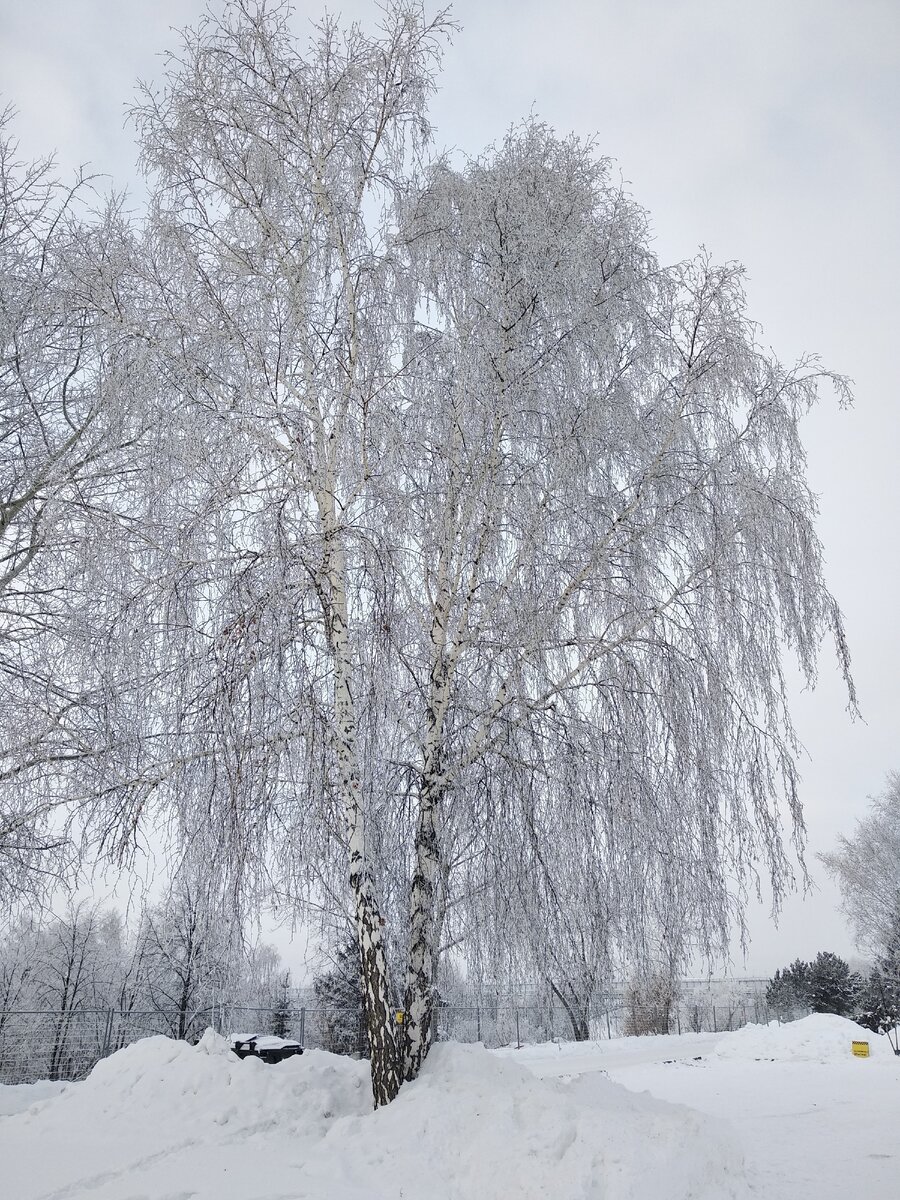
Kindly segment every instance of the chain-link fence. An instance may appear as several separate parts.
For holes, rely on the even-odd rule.
[[[358,1011],[301,1005],[275,1013],[269,1008],[245,1008],[223,1005],[201,1010],[126,1011],[105,1009],[84,1009],[60,1013],[29,1011],[0,1011],[0,1083],[24,1083],[40,1079],[73,1080],[84,1078],[99,1060],[142,1037],[159,1034],[195,1042],[209,1025],[222,1034],[274,1033],[299,1040],[305,1046],[343,1053],[366,1054],[365,1026]],[[725,1004],[705,1003],[699,1000],[665,1006],[616,1003],[595,1006],[579,1022],[592,1040],[647,1034],[729,1031],[751,1022],[762,1023],[774,1017],[761,997]],[[484,1043],[488,1047],[574,1039],[573,1021],[565,1009],[559,1005],[486,1000],[460,1005],[440,1004],[434,1013],[437,1039]]]
[[[441,1006],[436,1011],[437,1037],[464,1042],[483,1042],[490,1047],[557,1040],[574,1040],[577,1025],[592,1041],[638,1035],[697,1032],[722,1032],[736,1029],[751,1022],[765,1024],[772,1016],[764,1000],[752,998],[730,1004],[695,1002],[664,1005],[642,1005],[623,1002],[592,1006],[585,1016],[576,1013],[575,1020],[563,1006],[548,1004],[497,1004],[489,1002],[462,1006]]]
[[[128,1012],[105,1009],[79,1009],[61,1012],[33,1011],[0,1011],[0,1083],[32,1082],[39,1079],[66,1080],[83,1078],[99,1060],[128,1044],[153,1034],[177,1035],[177,1024],[173,1027],[172,1014],[153,1012]]]

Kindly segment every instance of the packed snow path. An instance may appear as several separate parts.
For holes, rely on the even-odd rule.
[[[820,1014],[779,1028],[750,1026],[732,1034],[632,1038],[579,1045],[525,1047],[514,1054],[542,1079],[601,1071],[629,1088],[724,1118],[736,1129],[744,1153],[747,1178],[752,1194],[763,1200],[844,1200],[852,1194],[867,1200],[896,1200],[900,1195],[900,1060],[892,1055],[886,1038],[867,1033],[843,1018]],[[853,1059],[849,1044],[855,1037],[869,1040],[872,1058]]]

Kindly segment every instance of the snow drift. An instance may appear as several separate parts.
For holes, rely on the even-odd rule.
[[[158,1036],[136,1043],[99,1064],[87,1080],[0,1122],[0,1149],[5,1165],[4,1194],[23,1200],[65,1195],[66,1200],[327,1200],[601,1200],[734,1200],[746,1196],[742,1156],[728,1127],[695,1111],[630,1092],[597,1073],[567,1082],[536,1079],[522,1064],[493,1056],[479,1046],[438,1045],[419,1076],[388,1108],[372,1113],[367,1065],[314,1050],[271,1067],[253,1059],[239,1062],[223,1039],[209,1031],[196,1048]]]
[[[786,1024],[748,1025],[722,1038],[713,1052],[718,1058],[816,1062],[836,1062],[852,1060],[851,1043],[855,1040],[869,1041],[871,1059],[895,1058],[886,1037],[877,1035],[845,1017],[820,1013]]]
[[[0,1084],[0,1116],[5,1116],[24,1111],[36,1103],[50,1098],[64,1091],[70,1085],[64,1082],[54,1082],[45,1080],[32,1083],[14,1085]]]

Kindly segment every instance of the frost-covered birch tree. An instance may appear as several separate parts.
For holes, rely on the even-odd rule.
[[[399,308],[408,286],[388,248],[394,192],[406,186],[406,162],[428,136],[424,108],[445,20],[426,21],[414,6],[389,8],[383,33],[375,39],[326,19],[303,56],[292,38],[285,9],[238,3],[187,36],[181,56],[171,61],[165,85],[137,111],[145,163],[155,179],[153,211],[162,326],[168,323],[196,436],[206,445],[209,424],[225,457],[203,473],[216,472],[193,528],[184,533],[185,576],[180,582],[181,625],[191,630],[202,698],[200,721],[213,716],[221,753],[207,774],[214,793],[247,814],[253,802],[265,808],[291,787],[314,790],[328,799],[322,819],[345,846],[365,980],[376,1101],[389,1101],[399,1085],[382,930],[366,826],[368,784],[361,725],[376,715],[359,711],[369,682],[362,668],[377,658],[379,606],[388,589],[369,585],[383,568],[384,540],[373,481],[385,468],[381,447],[397,442],[399,414],[393,402],[399,350]],[[305,778],[283,778],[285,750],[302,741]],[[292,797],[296,817],[309,797]]]
[[[279,870],[302,900],[330,898],[343,871],[360,953],[376,1105],[416,1075],[429,1048],[440,946],[494,922],[494,936],[551,935],[558,908],[599,892],[584,921],[599,920],[583,969],[600,972],[608,936],[633,946],[665,927],[672,946],[715,950],[759,872],[779,898],[791,875],[778,809],[786,799],[796,843],[803,839],[795,755],[782,663],[792,653],[811,683],[822,636],[830,633],[850,683],[840,612],[825,585],[798,423],[823,380],[847,389],[810,359],[786,369],[764,350],[746,313],[739,268],[698,259],[664,268],[650,251],[646,217],[591,146],[530,121],[474,161],[430,157],[427,104],[448,22],[406,2],[389,6],[377,35],[326,18],[300,50],[286,8],[238,0],[194,30],[135,112],[153,193],[143,257],[147,336],[171,405],[165,445],[123,605],[109,628],[154,682],[109,715],[144,732],[105,823],[126,841],[154,811],[176,813],[176,825],[238,895]],[[392,983],[388,950],[406,964]]]
[[[787,712],[779,649],[793,648],[811,679],[820,636],[830,629],[847,672],[841,617],[824,584],[797,423],[823,377],[813,361],[787,369],[762,351],[745,311],[738,267],[715,267],[705,257],[664,270],[649,252],[645,218],[590,148],[531,122],[461,172],[438,162],[404,210],[402,234],[419,287],[410,372],[409,458],[398,478],[410,482],[408,539],[419,559],[398,571],[415,621],[403,653],[422,703],[414,765],[420,783],[407,1010],[424,1035],[411,1060],[426,1050],[431,988],[428,929],[442,853],[437,823],[472,820],[487,839],[472,862],[503,880],[504,895],[522,895],[521,871],[532,869],[534,888],[565,895],[566,866],[548,873],[553,838],[561,834],[564,859],[592,865],[605,894],[590,909],[635,958],[662,906],[682,915],[669,944],[709,951],[725,942],[744,885],[759,862],[779,896],[790,874],[776,811],[784,794],[800,835],[794,738]]]

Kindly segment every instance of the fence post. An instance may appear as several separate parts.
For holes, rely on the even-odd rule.
[[[520,1008],[516,1007],[515,1014],[516,1023],[517,1039],[517,1049],[521,1048],[520,1030],[519,1017],[519,1009]]]
[[[714,1005],[712,1006],[713,1026],[713,1031],[718,1032],[717,1028],[716,1011],[716,1006]]]
[[[676,1024],[677,1032],[680,1036],[681,1033],[680,1014],[680,1009],[676,1007]]]
[[[476,1042],[482,1042],[481,1023],[481,1019],[480,1006],[476,1006],[476,1021],[477,1033]]]
[[[301,1045],[305,1047],[305,1027],[306,1011],[304,1006],[300,1010],[299,1040]]]
[[[111,1008],[107,1012],[104,1030],[103,1043],[101,1053],[101,1058],[108,1056],[110,1052],[114,1014]]]

